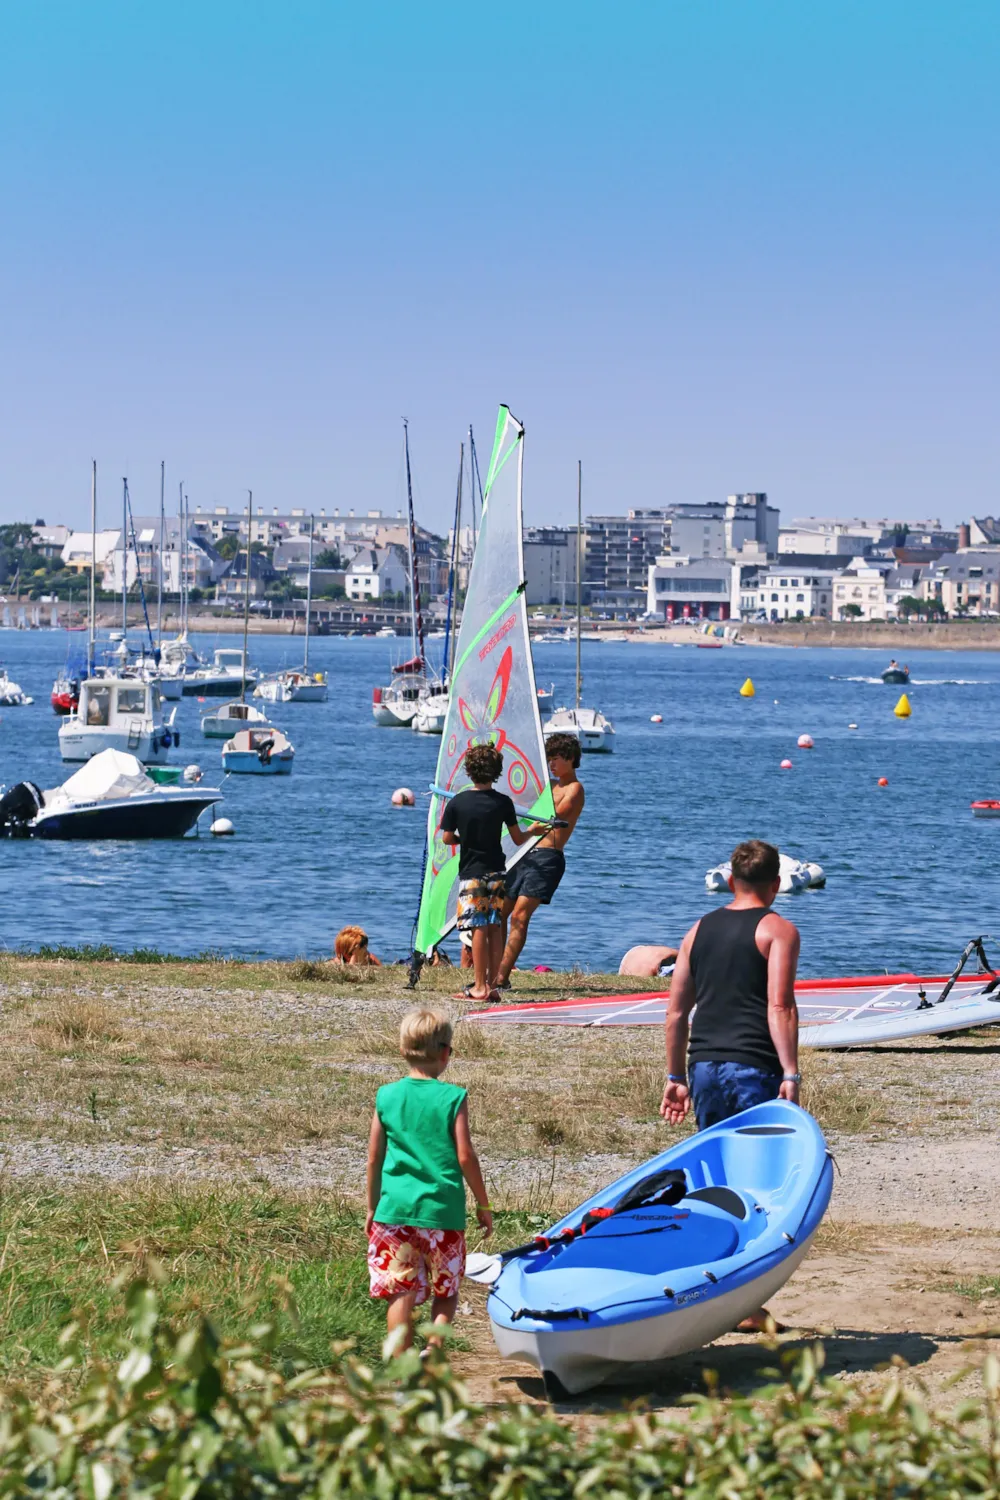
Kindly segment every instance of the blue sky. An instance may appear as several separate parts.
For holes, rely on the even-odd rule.
[[[583,458],[586,509],[600,512],[765,488],[784,513],[959,517],[999,512],[997,430],[1000,7],[991,2],[714,0],[486,6],[172,0],[172,4],[7,0],[0,13],[0,271],[4,287],[0,368],[0,519],[86,519],[91,457],[98,458],[103,508],[112,519],[125,472],[138,510],[154,506],[162,457],[170,496],[183,477],[193,504],[260,505],[395,509],[403,501],[400,417],[409,417],[420,518],[444,529],[452,504],[458,443],[472,420],[486,449],[501,399],[526,423],[525,504],[529,522],[568,520],[575,510],[575,459]]]

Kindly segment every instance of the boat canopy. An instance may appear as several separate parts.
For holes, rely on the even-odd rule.
[[[392,675],[394,676],[405,673],[418,673],[423,671],[426,665],[424,661],[421,657],[417,656],[408,661],[392,667]]]
[[[128,753],[109,748],[97,753],[55,791],[59,795],[75,802],[106,800],[154,790],[154,783],[146,774],[142,765],[136,757]]]

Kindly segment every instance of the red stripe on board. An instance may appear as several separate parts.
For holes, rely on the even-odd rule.
[[[569,998],[560,1000],[493,1007],[483,1011],[467,1013],[466,1019],[475,1019],[485,1016],[507,1015],[592,1006],[631,1004],[669,999],[669,991],[662,992],[614,993],[598,997]],[[871,976],[856,976],[799,980],[795,986],[796,993],[804,992],[877,988],[901,984],[918,985],[945,985],[951,976],[923,976],[908,973]],[[980,986],[997,977],[996,970],[976,975],[961,977],[956,981],[956,988],[973,984]]]

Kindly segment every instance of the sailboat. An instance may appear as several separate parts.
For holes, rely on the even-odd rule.
[[[205,716],[202,721],[203,733],[209,736],[218,735],[218,727],[224,719],[228,727],[236,730],[222,747],[222,768],[230,774],[283,775],[291,774],[295,751],[292,745],[281,731],[269,723],[264,715],[246,701],[248,684],[254,685],[247,672],[249,618],[251,581],[252,490],[249,494],[247,532],[241,693],[238,700],[224,705],[214,714]]]
[[[464,768],[464,753],[475,744],[493,743],[503,755],[504,767],[497,789],[511,796],[522,821],[554,818],[554,806],[539,715],[527,620],[522,539],[522,488],[523,426],[501,405],[486,486],[479,532],[450,680],[449,706],[428,810],[426,863],[414,941],[411,982],[415,982],[422,963],[455,925],[459,860],[457,848],[441,841],[441,817],[450,798],[471,784]],[[508,869],[534,845],[528,842],[516,849],[505,834],[504,847]]]
[[[375,723],[381,727],[410,728],[420,702],[439,688],[428,675],[425,650],[418,570],[410,459],[408,441],[408,423],[404,420],[404,444],[407,488],[410,592],[411,614],[411,658],[391,668],[391,682],[387,686],[373,688],[372,710]]]
[[[273,703],[296,701],[322,702],[328,699],[328,684],[325,672],[309,672],[309,637],[310,633],[313,548],[315,518],[311,515],[310,522],[304,650],[303,665],[301,669],[285,669],[259,682],[255,690],[254,696]]]
[[[575,703],[573,708],[562,707],[556,710],[545,723],[544,732],[546,736],[558,733],[570,733],[580,741],[581,751],[611,753],[614,748],[615,729],[602,711],[581,706],[582,683],[581,642],[582,618],[582,462],[578,461],[577,591],[575,644],[576,648]]]
[[[449,685],[454,659],[456,602],[462,507],[462,491],[464,468],[464,442],[460,447],[460,455],[451,553],[449,561],[449,576],[442,662],[442,683],[419,702],[410,727],[416,732],[427,735],[443,733],[449,705]]]

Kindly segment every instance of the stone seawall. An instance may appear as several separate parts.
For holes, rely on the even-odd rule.
[[[809,620],[739,626],[739,640],[749,645],[868,647],[884,649],[894,654],[921,649],[975,650],[1000,650],[1000,621],[974,620],[909,623],[871,622],[839,622]]]

